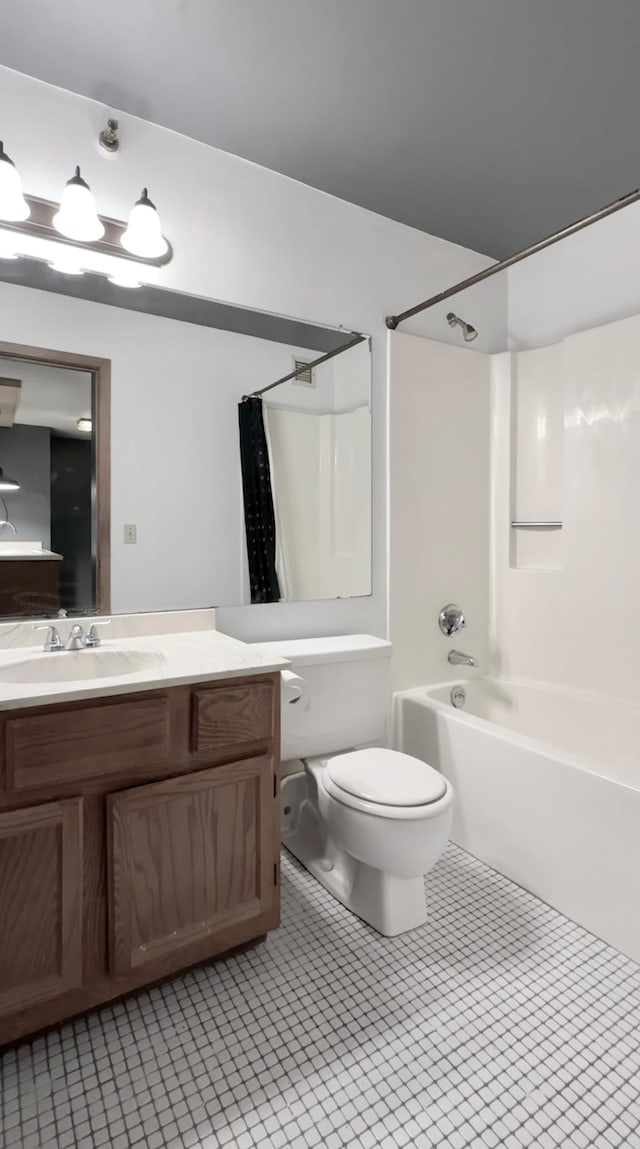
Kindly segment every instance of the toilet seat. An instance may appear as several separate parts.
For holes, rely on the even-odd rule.
[[[381,748],[370,748],[327,758],[322,780],[328,794],[342,804],[382,817],[400,819],[415,819],[433,816],[440,811],[443,799],[450,797],[447,783],[443,776],[422,761],[400,752]]]

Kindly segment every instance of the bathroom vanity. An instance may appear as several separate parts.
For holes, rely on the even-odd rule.
[[[280,670],[288,661],[222,635],[210,617],[215,603],[223,626],[254,634],[247,617],[257,605],[269,632],[290,604],[324,600],[322,630],[333,616],[330,602],[371,594],[371,343],[343,321],[334,327],[171,291],[156,270],[139,294],[87,269],[71,283],[45,262],[24,257],[0,266],[0,378],[12,385],[13,410],[0,435],[0,1047],[267,934],[279,922],[279,824]],[[278,548],[270,546],[276,494]]]
[[[279,746],[280,676],[277,668],[242,644],[212,632],[208,635],[171,635],[156,644],[164,660],[146,689],[136,689],[137,674],[60,684],[12,686],[2,679],[30,660],[34,668],[50,658],[51,674],[65,672],[67,658],[99,657],[98,652],[41,653],[38,649],[0,660],[0,1045],[10,1042],[262,936],[279,924]],[[125,651],[136,647],[131,641],[103,645]]]

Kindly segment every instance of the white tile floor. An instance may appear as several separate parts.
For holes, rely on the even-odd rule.
[[[640,971],[632,962],[463,852],[451,846],[426,883],[432,915],[428,926],[396,940],[384,939],[352,917],[291,859],[283,864],[283,926],[264,946],[187,975],[7,1053],[0,1061],[2,1088],[1,1146],[5,1149],[139,1147],[267,1149],[444,1147],[454,1149],[588,1147],[640,1149]]]

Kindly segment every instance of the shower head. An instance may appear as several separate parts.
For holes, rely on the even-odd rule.
[[[470,342],[476,339],[478,334],[477,330],[470,324],[466,322],[452,312],[449,312],[446,317],[450,327],[460,326],[465,342]]]

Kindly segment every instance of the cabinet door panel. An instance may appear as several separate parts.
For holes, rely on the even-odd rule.
[[[237,922],[258,916],[273,905],[275,895],[273,869],[275,860],[273,759],[260,757],[113,794],[108,799],[111,960],[113,973],[122,974],[148,963],[161,962],[175,952],[177,969],[202,956],[203,943],[212,935]]]
[[[0,814],[0,1017],[79,987],[82,979],[82,800],[78,798]]]

